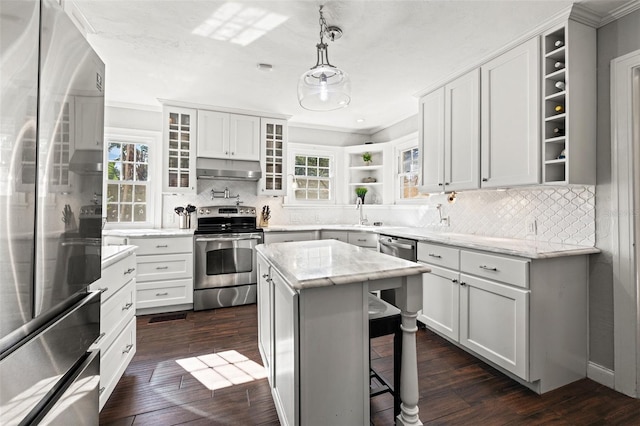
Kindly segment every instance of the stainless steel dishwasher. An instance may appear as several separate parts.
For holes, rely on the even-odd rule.
[[[417,241],[411,239],[401,238],[393,236],[381,234],[378,241],[379,249],[380,253],[382,253],[414,262],[417,262]],[[395,290],[382,290],[380,294],[380,298],[391,304],[396,305],[395,300]]]

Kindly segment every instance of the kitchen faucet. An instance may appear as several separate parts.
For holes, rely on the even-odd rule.
[[[364,225],[368,224],[368,220],[365,215],[364,219],[363,216],[363,203],[361,198],[360,197],[356,197],[356,207],[359,211],[359,225]]]
[[[440,221],[439,223],[441,226],[444,222],[444,226],[449,226],[449,217],[443,217],[442,214],[442,204],[437,204],[437,206],[436,207],[439,213],[439,217]]]

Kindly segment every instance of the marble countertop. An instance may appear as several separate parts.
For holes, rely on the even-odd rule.
[[[110,236],[142,238],[143,237],[155,237],[159,236],[170,237],[193,236],[195,229],[162,228],[147,228],[145,229],[113,229],[103,230],[103,235]]]
[[[426,266],[372,251],[335,240],[316,240],[295,242],[264,244],[257,246],[257,251],[264,256],[287,281],[294,290],[303,290],[307,288],[348,284],[359,282],[419,274],[431,271]]]
[[[427,228],[413,227],[385,226],[336,225],[283,225],[271,226],[263,230],[267,232],[301,231],[312,230],[334,230],[371,232],[416,240],[417,241],[439,243],[464,248],[468,248],[503,254],[535,259],[580,255],[599,253],[600,249],[590,246],[585,246],[517,239],[493,237],[469,234],[461,234],[442,232],[435,232]]]
[[[117,262],[121,259],[134,253],[138,246],[128,245],[114,245],[112,246],[102,246],[102,260],[101,265],[102,269],[103,269]]]

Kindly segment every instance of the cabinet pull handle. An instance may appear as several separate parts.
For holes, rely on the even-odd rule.
[[[357,241],[361,242],[365,242],[368,240],[364,239],[357,239]]]
[[[131,273],[135,271],[135,268],[131,268],[127,269],[124,273],[124,275],[130,274]]]
[[[132,344],[128,344],[122,352],[123,354],[128,353],[130,352],[134,345]]]
[[[264,278],[266,278],[270,275],[266,274],[263,274],[262,277]]]
[[[432,253],[429,253],[428,256],[431,257],[441,259],[442,257],[443,256]]]
[[[488,180],[488,178],[482,178],[483,183],[484,182],[487,182]]]
[[[93,344],[97,344],[106,334],[106,332],[102,332],[104,333],[100,333],[100,334],[93,343]]]
[[[98,288],[98,290],[100,293],[104,293],[108,291],[109,288],[107,287],[103,288]]]
[[[163,292],[165,293],[156,293],[156,296],[164,296],[168,295],[168,292]]]
[[[99,390],[99,395],[101,395],[104,391],[106,388],[107,387],[101,387]]]
[[[129,310],[133,305],[133,303],[128,303],[124,305],[122,309],[123,311],[125,310]]]
[[[499,270],[495,267],[491,267],[484,265],[479,265],[479,268],[482,269],[492,271],[497,271]]]
[[[159,266],[155,268],[157,269],[155,270],[164,270],[168,269],[168,266]]]
[[[169,246],[165,244],[166,245],[156,245],[156,248],[166,248]]]

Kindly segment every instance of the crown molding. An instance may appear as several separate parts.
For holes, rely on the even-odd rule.
[[[344,133],[366,136],[371,136],[372,133],[365,129],[360,130],[356,129],[344,128],[340,127],[323,125],[306,123],[300,122],[289,122],[288,125],[289,128],[299,128],[315,130],[328,131]]]
[[[145,111],[154,112],[162,112],[162,106],[158,105],[138,104],[116,101],[105,100],[105,106],[108,107],[118,108],[129,109]]]
[[[610,23],[640,9],[640,0],[632,0],[627,3],[614,10],[603,17],[600,22],[599,27],[601,27]]]
[[[292,117],[291,115],[269,112],[253,110],[248,110],[236,108],[223,107],[219,106],[204,104],[159,98],[157,100],[163,105],[169,105],[171,106],[206,110],[253,116],[288,120]]]

